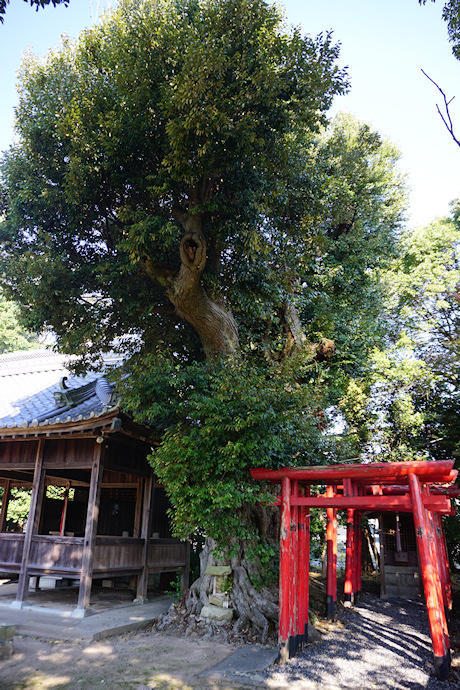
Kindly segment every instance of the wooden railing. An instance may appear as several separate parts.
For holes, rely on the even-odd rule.
[[[0,570],[8,572],[19,573],[22,558],[25,534],[23,533],[7,533],[5,532],[0,534]]]
[[[84,541],[84,537],[73,537],[50,535],[34,535],[32,539],[29,574],[53,573],[79,577],[81,569]],[[93,575],[97,577],[140,573],[142,569],[144,540],[125,537],[97,536],[94,554]],[[149,544],[148,565],[149,572],[160,572],[173,571],[185,566],[187,561],[187,544],[170,539],[151,539]],[[0,570],[16,573],[20,571],[24,540],[24,533],[0,533]]]
[[[80,575],[84,540],[82,537],[73,537],[49,535],[36,535],[32,537],[32,542],[29,569],[31,573],[46,572]]]
[[[144,539],[138,539],[127,537],[97,536],[94,557],[93,575],[100,577],[104,574],[107,575],[136,573],[142,571],[142,557],[144,546]]]
[[[187,567],[188,551],[187,544],[173,539],[151,539],[149,544],[148,563],[149,572],[163,572],[174,571],[182,567]]]

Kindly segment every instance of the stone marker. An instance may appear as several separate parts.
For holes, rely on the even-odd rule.
[[[205,571],[205,575],[210,575],[220,577],[224,577],[231,574],[232,570],[230,566],[208,566]]]
[[[217,622],[230,622],[233,617],[233,609],[229,608],[224,608],[210,604],[202,607],[201,613],[201,617],[204,618],[211,619]]]
[[[13,640],[15,633],[15,626],[6,624],[0,624],[0,659],[5,659],[11,657],[13,653]]]

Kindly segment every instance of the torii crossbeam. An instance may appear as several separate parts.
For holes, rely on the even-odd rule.
[[[397,512],[409,512],[413,514],[419,560],[428,614],[436,673],[441,680],[449,678],[450,660],[450,648],[446,614],[452,600],[446,548],[441,518],[442,514],[453,514],[450,498],[458,495],[458,489],[453,485],[458,473],[453,468],[453,461],[417,461],[413,462],[378,463],[322,466],[273,470],[261,468],[251,469],[253,479],[281,484],[281,496],[278,502],[281,508],[280,554],[279,631],[279,658],[282,663],[295,654],[308,640],[309,572],[310,525],[308,509],[313,507],[327,509],[327,576],[326,593],[328,617],[334,619],[337,596],[337,510],[347,510],[347,535],[345,581],[344,591],[346,603],[352,604],[361,588],[361,518],[364,511]],[[312,495],[311,486],[325,485],[325,492]]]

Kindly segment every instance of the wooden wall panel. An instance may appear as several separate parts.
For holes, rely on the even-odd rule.
[[[68,439],[48,439],[45,444],[45,448],[44,463],[45,469],[52,468],[90,468],[92,464],[92,460],[95,443],[95,438],[83,438],[73,437]]]
[[[147,476],[151,473],[150,465],[147,463],[146,458],[149,448],[144,449],[133,446],[126,443],[117,443],[115,438],[114,441],[110,443],[106,453],[106,464],[115,469],[119,467],[124,469],[122,470],[131,469],[135,475]]]
[[[12,440],[0,442],[0,468],[10,470],[24,468],[33,468],[35,463],[35,458],[37,450],[38,439],[27,441],[16,441]]]

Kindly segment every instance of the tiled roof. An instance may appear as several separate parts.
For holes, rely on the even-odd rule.
[[[19,427],[26,428],[58,423],[72,422],[100,415],[117,406],[117,402],[112,394],[114,389],[104,377],[102,372],[91,372],[84,376],[74,376],[68,371],[69,356],[58,354],[50,350],[31,350],[9,353],[0,356],[0,429]],[[115,356],[107,355],[104,359],[105,366],[120,364],[120,359]]]

